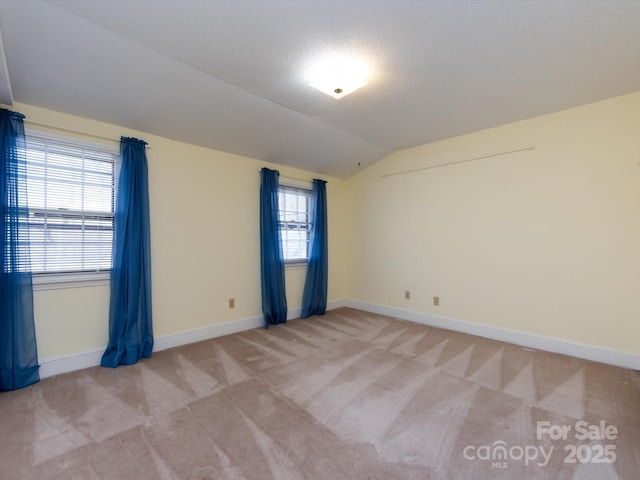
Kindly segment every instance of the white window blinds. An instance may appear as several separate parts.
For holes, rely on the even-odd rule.
[[[116,167],[119,154],[116,150],[101,146],[90,146],[70,141],[27,135],[27,198],[28,202],[31,268],[33,273],[97,272],[111,269],[111,260],[114,213]]]
[[[311,191],[306,189],[284,186],[279,186],[279,216],[284,258],[286,262],[302,262],[307,260],[309,252],[310,232],[309,216]]]

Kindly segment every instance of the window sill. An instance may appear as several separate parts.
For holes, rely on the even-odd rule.
[[[50,274],[33,274],[32,278],[33,288],[34,291],[39,291],[72,288],[77,288],[110,285],[110,271],[104,272],[92,272],[72,273]]]
[[[285,269],[289,270],[290,269],[306,269],[308,264],[308,260],[300,260],[298,261],[291,261],[285,262]]]

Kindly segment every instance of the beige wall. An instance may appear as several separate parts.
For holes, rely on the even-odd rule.
[[[637,93],[394,153],[350,179],[348,185],[353,211],[353,223],[350,235],[354,257],[349,297],[382,305],[640,354],[640,97]],[[384,178],[385,174],[531,146],[534,150]],[[412,299],[404,301],[404,290],[412,291]],[[440,307],[433,306],[434,295],[440,296]]]
[[[282,175],[311,180],[313,173],[269,164],[248,158],[186,144],[147,134],[17,103],[11,108],[26,115],[29,120],[116,139],[123,135],[145,139],[152,147],[148,150],[151,226],[154,335],[159,336],[207,327],[216,324],[261,315],[259,251],[259,169],[263,166],[277,168]],[[36,291],[34,297],[39,357],[43,360],[68,356],[104,348],[108,338],[108,286]],[[346,293],[345,275],[346,263],[343,232],[347,221],[343,206],[346,194],[345,182],[339,179],[327,178],[329,244],[330,252],[328,297],[330,301],[344,298]],[[289,267],[286,273],[287,297],[290,310],[300,307],[306,269]],[[228,309],[229,297],[235,297],[236,309]]]
[[[628,352],[640,353],[640,247],[640,92],[590,105],[397,152],[346,181],[328,177],[330,262],[329,301],[346,298]],[[148,140],[153,262],[154,334],[162,336],[260,315],[258,198],[260,166],[272,166],[284,176],[312,179],[312,174],[18,103],[12,107],[32,120],[113,138],[126,134]],[[63,357],[103,348],[108,338],[108,286],[41,291],[35,293],[36,323],[40,360]],[[385,178],[381,175],[530,146],[533,150]],[[300,307],[305,269],[288,269],[286,278],[289,309]],[[236,298],[236,309],[227,309],[228,297]],[[439,295],[441,306],[433,307],[432,296]],[[404,290],[412,291],[412,299],[404,301]]]

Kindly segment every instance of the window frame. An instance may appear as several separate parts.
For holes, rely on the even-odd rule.
[[[310,251],[311,231],[312,226],[311,219],[311,207],[312,189],[310,185],[306,184],[296,184],[288,182],[279,184],[279,189],[278,193],[285,193],[289,192],[294,193],[304,193],[307,205],[306,212],[307,219],[306,223],[301,223],[306,225],[307,238],[306,241],[306,256],[303,258],[298,258],[284,259],[285,267],[289,268],[304,267],[308,264]],[[285,241],[283,237],[284,230],[282,226],[286,223],[297,223],[295,222],[283,222],[281,216],[284,210],[281,204],[279,195],[278,209],[278,223],[283,251],[283,257],[285,254]]]
[[[26,147],[29,151],[29,141],[46,142],[50,144],[97,151],[111,155],[114,161],[113,172],[113,188],[112,213],[115,222],[115,207],[117,192],[117,182],[121,162],[119,148],[115,143],[104,143],[97,141],[90,141],[47,131],[25,128]],[[41,272],[32,272],[33,291],[110,285],[112,265],[109,269],[94,271]]]

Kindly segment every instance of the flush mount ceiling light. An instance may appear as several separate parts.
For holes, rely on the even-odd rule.
[[[361,59],[342,55],[338,56],[328,57],[316,63],[309,71],[309,84],[313,87],[328,95],[336,99],[340,99],[349,94],[366,85],[369,73],[369,68],[365,62]]]

